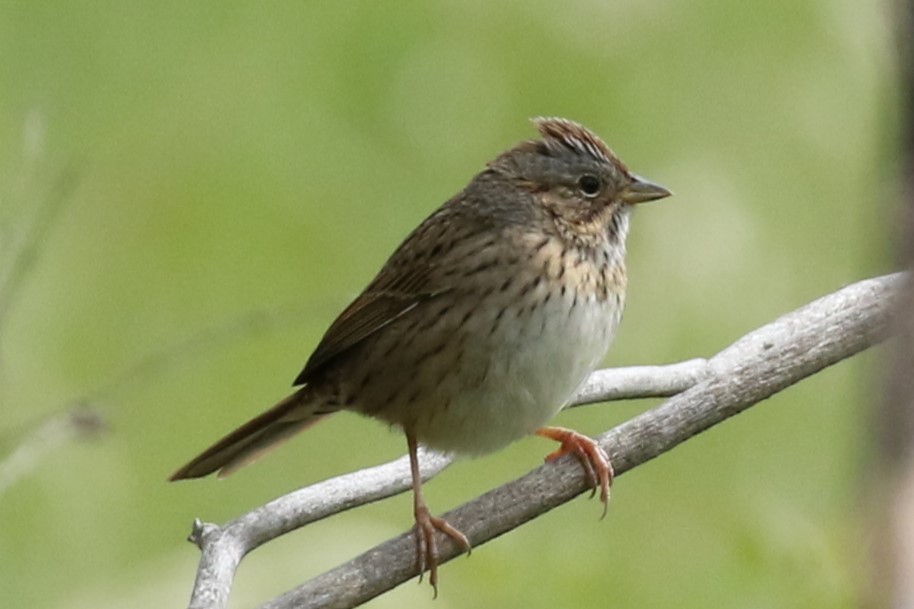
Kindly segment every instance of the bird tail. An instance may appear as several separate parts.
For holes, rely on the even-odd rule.
[[[312,397],[309,386],[305,386],[283,400],[269,410],[249,421],[223,438],[171,475],[170,481],[203,477],[218,470],[218,476],[222,478],[249,464],[294,435],[313,425],[338,409],[328,407]]]

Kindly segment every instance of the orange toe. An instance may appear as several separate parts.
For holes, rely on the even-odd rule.
[[[551,462],[567,454],[573,454],[578,458],[593,489],[600,488],[600,500],[604,507],[602,517],[606,516],[610,494],[610,489],[614,474],[613,469],[608,456],[596,441],[584,435],[572,430],[560,427],[543,427],[536,431],[537,435],[560,442],[561,446],[546,457],[546,462]]]

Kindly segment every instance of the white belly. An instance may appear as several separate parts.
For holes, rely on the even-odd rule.
[[[541,428],[563,407],[586,378],[602,361],[611,343],[621,315],[621,303],[612,298],[600,303],[594,296],[575,298],[570,292],[555,298],[534,310],[519,314],[506,312],[495,331],[476,344],[467,343],[467,352],[460,362],[460,371],[439,387],[438,404],[449,399],[447,408],[427,408],[428,416],[418,418],[416,429],[419,440],[435,449],[470,454],[481,454],[498,449]],[[463,328],[473,336],[486,336],[490,321],[482,318],[478,327]]]

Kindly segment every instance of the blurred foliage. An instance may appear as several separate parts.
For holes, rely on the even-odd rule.
[[[166,484],[166,475],[212,440],[281,397],[336,312],[364,285],[407,232],[502,149],[534,134],[528,116],[555,115],[577,119],[600,133],[635,170],[675,190],[675,198],[640,209],[631,234],[629,309],[609,365],[666,362],[711,354],[753,328],[853,280],[886,271],[893,209],[896,113],[890,19],[886,4],[843,0],[544,2],[36,2],[9,0],[0,7],[0,266],[7,271],[22,240],[68,174],[75,181],[41,237],[0,329],[0,460],[50,417],[83,399],[103,414],[108,430],[92,442],[64,442],[0,497],[0,605],[7,607],[181,607],[191,587],[198,552],[184,540],[194,516],[221,522],[298,486],[393,458],[406,450],[401,437],[370,421],[342,414],[228,481]],[[446,566],[436,608],[513,605],[532,607],[851,607],[866,571],[855,479],[862,472],[872,356],[834,367],[617,481],[609,518],[598,523],[599,505],[581,499]],[[252,606],[411,526],[409,497],[400,497],[317,524],[256,552],[241,568],[232,606]],[[441,512],[538,464],[549,446],[530,439],[488,458],[460,463],[428,486],[430,505]],[[561,416],[560,422],[594,434],[651,405],[643,402],[581,409]],[[411,584],[375,601],[374,606],[427,606],[431,590]]]

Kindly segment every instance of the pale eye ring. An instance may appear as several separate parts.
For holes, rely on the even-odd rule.
[[[591,174],[583,174],[578,180],[578,188],[582,195],[588,198],[596,197],[602,189],[602,182],[599,177]]]

